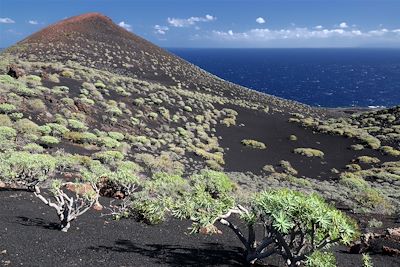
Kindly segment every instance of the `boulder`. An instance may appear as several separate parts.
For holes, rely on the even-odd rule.
[[[395,228],[389,228],[383,233],[367,233],[362,235],[359,241],[358,241],[350,247],[350,253],[365,253],[367,252],[376,254],[395,255],[400,256],[400,227]]]
[[[25,73],[24,69],[17,67],[19,66],[14,65],[10,65],[7,74],[12,77],[16,79],[18,79],[20,77],[25,75]]]

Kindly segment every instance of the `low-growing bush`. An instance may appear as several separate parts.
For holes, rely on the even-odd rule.
[[[351,145],[351,149],[357,151],[359,151],[364,149],[364,146],[360,144],[354,144],[356,145]]]
[[[34,135],[38,134],[40,129],[38,125],[30,120],[26,118],[24,118],[15,122],[14,127],[16,129],[18,133],[23,134],[34,134]]]
[[[289,161],[281,160],[279,163],[279,164],[283,169],[285,173],[292,175],[297,175],[298,173],[298,171],[292,167],[291,163]]]
[[[296,154],[299,154],[308,157],[317,157],[322,158],[324,157],[324,153],[321,151],[316,149],[310,148],[297,148],[292,151]]]
[[[83,131],[87,130],[87,128],[83,122],[73,119],[68,119],[68,125],[69,129],[73,130],[74,131]]]
[[[388,155],[393,156],[400,156],[400,151],[393,148],[394,147],[386,146],[382,146],[381,148],[382,152]]]
[[[380,160],[379,159],[375,157],[365,156],[361,156],[357,158],[357,162],[368,164],[375,164],[380,162]]]
[[[47,147],[51,147],[58,144],[61,141],[57,138],[52,136],[42,136],[39,141],[41,145],[43,145]]]
[[[42,153],[44,150],[45,149],[41,146],[35,143],[30,143],[26,145],[21,148],[25,151],[27,151],[33,153]]]
[[[266,145],[263,143],[259,141],[248,139],[244,139],[240,142],[245,146],[246,146],[258,149],[266,149]]]
[[[7,183],[16,183],[28,188],[32,189],[38,183],[47,179],[52,176],[55,172],[58,165],[58,159],[50,155],[46,154],[41,154],[31,153],[23,151],[11,151],[4,153],[0,153],[0,176],[3,181]]]
[[[118,161],[123,160],[124,156],[121,152],[117,151],[101,151],[103,152],[98,152],[93,154],[93,158],[98,160],[102,162],[102,163],[106,163],[108,164],[113,163]]]
[[[92,133],[88,132],[68,132],[64,134],[64,138],[71,141],[75,143],[79,143],[84,144],[84,143],[89,144],[96,144],[98,139],[96,135]]]
[[[15,111],[17,109],[15,105],[7,103],[3,103],[1,104],[0,105],[0,113],[7,114],[11,113]]]

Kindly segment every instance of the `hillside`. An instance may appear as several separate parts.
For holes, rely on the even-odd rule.
[[[239,196],[269,188],[291,188],[306,192],[318,192],[341,209],[349,211],[366,228],[371,219],[381,220],[383,224],[380,229],[398,224],[396,215],[400,204],[400,182],[399,147],[400,133],[398,108],[350,115],[334,111],[321,109],[263,94],[226,82],[175,56],[114,24],[109,18],[97,13],[90,13],[61,21],[42,30],[0,53],[0,159],[6,161],[14,156],[22,162],[27,153],[44,155],[65,160],[65,168],[50,175],[70,182],[82,176],[77,169],[94,160],[98,160],[109,169],[118,168],[122,162],[136,164],[139,177],[150,177],[158,171],[187,177],[205,168],[225,172],[240,188]],[[3,174],[4,186],[19,187]],[[9,238],[19,233],[1,229],[1,234]],[[32,204],[27,196],[21,193],[21,201]],[[8,210],[4,203],[0,210]],[[49,187],[45,180],[43,187]]]

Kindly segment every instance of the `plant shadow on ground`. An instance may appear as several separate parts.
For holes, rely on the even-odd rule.
[[[30,218],[23,216],[17,216],[17,223],[21,225],[26,226],[40,227],[44,229],[53,230],[60,230],[60,228],[59,224],[45,221],[41,218]]]
[[[244,251],[241,248],[232,246],[227,247],[217,243],[205,243],[200,247],[196,248],[192,248],[176,245],[150,244],[137,244],[127,240],[115,240],[115,246],[107,246],[89,247],[90,250],[99,251],[103,250],[121,253],[136,253],[156,260],[156,263],[168,264],[171,266],[214,266],[218,265],[237,266],[247,266],[242,256]]]

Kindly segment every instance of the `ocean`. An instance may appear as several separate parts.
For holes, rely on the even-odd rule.
[[[202,68],[224,79],[261,92],[297,101],[314,106],[331,107],[370,107],[381,106],[388,107],[400,104],[400,49],[369,49],[365,48],[333,49],[206,49],[184,48],[168,48],[169,51]]]

